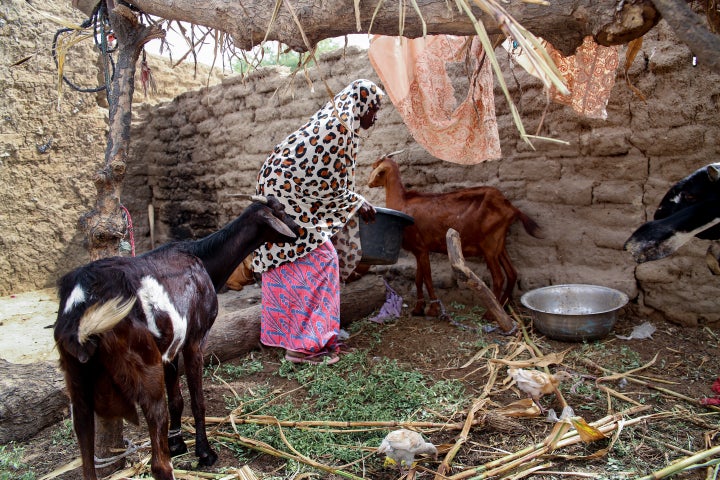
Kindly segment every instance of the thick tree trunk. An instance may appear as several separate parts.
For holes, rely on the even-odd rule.
[[[405,22],[400,26],[398,2],[358,2],[357,13],[352,0],[326,2],[322,0],[256,0],[249,2],[238,0],[209,0],[203,3],[192,0],[131,0],[132,4],[149,14],[210,27],[231,34],[235,47],[248,50],[266,40],[277,40],[299,51],[304,51],[321,40],[353,33],[368,33],[415,38],[426,34],[475,35],[473,22],[452,2],[433,0],[416,0],[422,19],[409,2],[404,4]],[[656,24],[662,15],[703,64],[714,71],[720,71],[720,55],[716,46],[720,38],[709,31],[687,5],[686,0],[625,0],[554,0],[547,6],[516,1],[501,4],[511,16],[532,33],[547,40],[565,55],[571,55],[586,36],[591,35],[600,45],[620,45],[640,37]],[[502,19],[494,18],[477,7],[478,2],[470,1],[474,14],[491,34],[501,34]],[[89,15],[98,0],[71,0],[74,6]],[[716,9],[707,13],[709,18],[720,17]],[[275,18],[276,5],[280,5]]]
[[[109,129],[104,168],[94,176],[93,180],[98,193],[95,210],[84,215],[79,221],[79,229],[85,236],[90,257],[94,260],[119,254],[119,242],[128,235],[127,224],[122,210],[120,199],[130,141],[130,128],[132,113],[132,102],[136,64],[143,46],[150,40],[164,36],[164,32],[158,27],[148,27],[139,23],[134,13],[128,8],[122,5],[112,8],[112,2],[108,2],[108,14],[113,32],[118,40],[118,51],[114,74],[108,93],[109,107]]]
[[[108,93],[109,113],[109,131],[105,156],[105,167],[93,177],[97,192],[96,209],[79,218],[79,229],[85,236],[90,257],[94,260],[119,254],[120,241],[128,235],[127,222],[123,213],[120,199],[130,141],[130,127],[132,115],[132,102],[136,64],[143,46],[150,40],[164,36],[164,32],[158,27],[141,25],[132,10],[123,5],[115,6],[113,0],[106,0],[108,16],[114,34],[118,41],[117,59]],[[122,419],[102,419],[96,417],[96,457],[103,459],[114,457],[113,450],[123,449]],[[99,470],[101,476],[123,467],[125,460],[121,459]]]
[[[56,366],[49,362],[29,364],[16,364],[0,359],[0,444],[26,440],[65,417],[68,410],[68,399],[62,374]],[[259,346],[260,326],[260,305],[247,307],[243,296],[234,291],[219,295],[221,310],[209,334],[205,349],[205,362],[227,361],[247,354]],[[343,287],[341,294],[341,325],[345,326],[369,316],[372,312],[381,307],[385,300],[385,286],[381,277],[371,274]],[[120,441],[120,449],[124,450],[122,443],[122,422],[119,429],[115,422],[102,421],[96,417],[96,439],[104,445],[112,445]],[[95,454],[99,458],[109,458],[117,452],[99,451]],[[119,463],[102,470],[102,474],[106,475],[117,469]]]

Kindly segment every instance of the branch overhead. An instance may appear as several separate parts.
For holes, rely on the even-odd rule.
[[[273,0],[208,0],[202,3],[195,0],[129,0],[133,5],[149,15],[205,26],[231,35],[236,49],[249,50],[267,40],[278,41],[297,51],[307,51],[306,39],[311,46],[322,40],[354,33],[366,33],[396,36],[401,30],[404,37],[413,38],[422,37],[424,25],[428,34],[476,35],[472,20],[455,3],[442,0],[416,0],[420,17],[410,3],[406,3],[403,26],[399,22],[398,2],[379,0],[358,3],[357,10],[354,0],[338,0],[334,2],[319,0],[290,0],[284,3]],[[678,35],[709,69],[720,71],[720,55],[717,49],[703,47],[702,42],[713,46],[720,43],[720,37],[693,19],[687,29],[690,9],[683,0],[625,0],[619,4],[614,0],[553,0],[548,6],[516,0],[503,5],[509,14],[534,35],[548,41],[564,55],[572,55],[586,36],[591,35],[600,45],[620,45],[642,36],[660,20],[662,14]],[[496,20],[478,8],[479,1],[470,1],[474,16],[481,20],[490,34],[504,34]],[[98,0],[71,0],[73,6],[89,14]],[[720,18],[720,12],[714,10],[707,15]]]
[[[422,19],[408,2],[403,26],[399,24],[398,3],[393,1],[381,1],[360,2],[356,13],[354,0],[339,0],[335,2],[325,2],[321,0],[290,0],[306,37],[312,45],[323,39],[356,33],[367,33],[396,36],[401,29],[404,37],[415,38],[423,36],[423,19],[429,34],[476,35],[473,23],[455,3],[442,0],[416,0]],[[216,29],[232,35],[236,48],[248,50],[262,43],[264,39],[279,41],[298,51],[305,51],[307,48],[291,12],[281,4],[274,19],[277,0],[210,0],[203,2],[192,0],[130,0],[132,4],[148,14],[168,19],[183,21]],[[541,5],[516,0],[503,5],[510,15],[532,33],[547,40],[566,55],[572,54],[586,35],[598,36],[606,25],[612,24],[616,15],[616,2],[608,0],[555,0],[549,5]],[[495,20],[481,10],[472,2],[474,15],[481,20],[491,35],[503,33]],[[91,11],[97,0],[72,0],[74,6],[85,12]]]

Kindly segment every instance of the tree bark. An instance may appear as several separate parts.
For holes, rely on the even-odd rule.
[[[359,2],[359,29],[356,19],[353,0],[342,0],[331,2],[320,0],[286,0],[282,2],[274,20],[273,13],[278,2],[274,0],[210,0],[203,2],[192,0],[134,0],[130,2],[146,13],[164,18],[184,21],[216,29],[231,34],[235,47],[247,50],[262,43],[263,39],[279,41],[298,51],[304,51],[308,49],[298,26],[298,22],[311,47],[321,40],[353,33],[369,33],[395,36],[400,34],[398,2]],[[624,0],[625,7],[618,12],[615,0],[554,0],[548,5],[532,4],[517,0],[509,3],[499,2],[513,18],[534,34],[547,40],[566,55],[572,54],[586,36],[617,38],[617,44],[630,41],[621,35],[621,30],[627,26],[637,38],[646,32],[637,29],[637,24],[646,22],[645,16],[657,16],[650,0]],[[454,3],[438,0],[416,0],[422,19],[417,14],[410,1],[405,4],[405,22],[402,26],[402,36],[415,38],[423,36],[423,19],[429,34],[475,35],[476,31],[472,22]],[[480,19],[490,34],[502,34],[498,20],[485,13],[471,1],[475,17]],[[96,0],[72,0],[73,5],[87,14],[91,12]],[[607,29],[613,29],[613,35],[604,35]],[[633,5],[643,5],[641,9],[629,8]]]
[[[720,72],[720,37],[704,27],[704,23],[683,0],[653,0],[654,5],[666,20],[681,41],[685,43],[699,60],[699,64],[704,66],[716,72]],[[718,12],[713,12],[716,16]],[[712,16],[711,12],[708,17]]]
[[[44,362],[32,364],[16,364],[0,359],[0,423],[0,444],[7,444],[12,441],[20,442],[28,439],[40,430],[56,423],[66,416],[68,408],[68,398],[64,391],[65,386],[63,376],[57,366],[49,362]]]
[[[130,141],[130,127],[132,115],[132,102],[136,64],[144,44],[153,39],[163,37],[164,33],[158,26],[143,26],[130,9],[120,4],[112,9],[112,2],[108,2],[108,14],[113,32],[118,40],[118,53],[112,81],[108,86],[109,114],[109,128],[104,168],[94,176],[93,180],[98,194],[95,209],[82,216],[79,221],[79,229],[85,236],[89,253],[92,260],[119,254],[119,242],[128,235],[127,223],[121,207],[120,199]]]

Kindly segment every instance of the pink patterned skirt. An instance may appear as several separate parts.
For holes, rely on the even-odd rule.
[[[315,250],[293,262],[287,263],[262,273],[262,306],[260,339],[263,344],[305,354],[316,354],[322,352],[334,352],[338,351],[337,338],[340,326],[340,292],[338,258],[337,253],[331,242],[327,241]]]

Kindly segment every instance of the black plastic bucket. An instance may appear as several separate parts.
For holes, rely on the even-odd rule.
[[[362,257],[360,263],[368,265],[389,265],[397,262],[402,243],[403,231],[404,227],[413,224],[414,220],[411,216],[396,210],[376,206],[376,217],[374,222],[368,224],[360,218],[360,236],[362,252]]]

